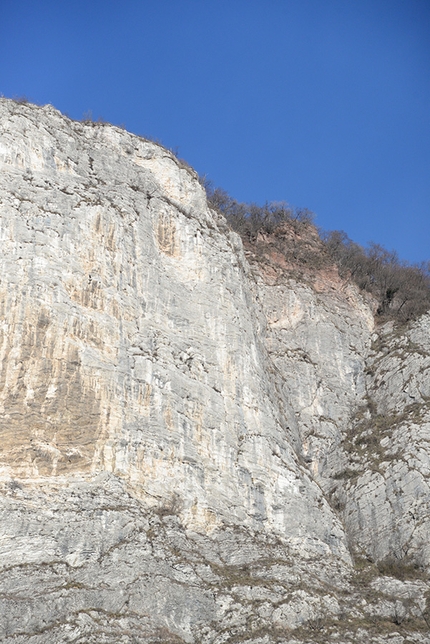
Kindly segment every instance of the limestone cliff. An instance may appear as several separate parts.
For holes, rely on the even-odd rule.
[[[428,602],[430,448],[428,315],[400,333],[391,328],[375,329],[370,305],[354,286],[335,277],[312,286],[268,273],[246,254],[239,238],[209,206],[196,174],[166,149],[110,125],[72,122],[50,106],[19,105],[3,98],[0,102],[1,350],[1,418],[0,471],[2,485],[0,634],[3,642],[206,642],[426,642],[430,618]]]

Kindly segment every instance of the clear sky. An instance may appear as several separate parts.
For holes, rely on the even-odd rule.
[[[326,230],[341,229],[362,245],[372,240],[398,252],[401,258],[413,262],[430,259],[430,0],[0,0],[0,93],[9,97],[25,96],[37,103],[49,103],[78,120],[88,112],[142,135],[149,136],[178,151],[179,156],[239,200],[259,202],[282,200],[315,211],[317,224]]]

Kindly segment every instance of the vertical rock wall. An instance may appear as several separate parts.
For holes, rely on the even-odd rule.
[[[400,334],[374,329],[371,310],[356,289],[332,276],[312,286],[293,280],[270,280],[246,261],[240,240],[209,207],[196,174],[163,148],[110,125],[72,122],[50,106],[21,105],[0,99],[0,638],[8,644],[178,642],[214,644],[244,641],[255,644],[318,642],[388,642],[400,619],[409,619],[405,641],[425,642],[428,583],[421,577],[407,583],[380,577],[374,565],[364,580],[353,568],[349,548],[377,562],[393,555],[428,567],[430,554],[425,541],[429,526],[428,317]]]
[[[429,566],[430,502],[429,473],[430,462],[429,389],[430,378],[429,319],[427,314],[404,330],[389,323],[375,330],[371,309],[354,285],[342,282],[335,273],[322,275],[313,287],[278,275],[276,279],[260,267],[257,271],[260,297],[268,323],[267,348],[279,371],[286,396],[295,411],[305,457],[314,476],[343,519],[354,554],[376,561],[391,560],[396,565]]]
[[[192,171],[180,165],[170,152],[113,127],[70,122],[52,108],[16,108],[12,102],[3,102],[1,148],[3,186],[1,228],[3,248],[2,277],[2,476],[32,479],[109,471],[123,478],[149,506],[175,502],[181,504],[181,515],[188,524],[208,531],[225,520],[276,531],[285,538],[320,545],[347,558],[342,528],[318,488],[298,462],[290,441],[294,433],[278,404],[263,343],[264,321],[254,302],[240,245],[234,234],[221,230],[207,207],[204,192]]]

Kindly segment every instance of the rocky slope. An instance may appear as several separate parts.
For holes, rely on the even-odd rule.
[[[340,280],[335,271],[310,286],[245,255],[241,241],[209,206],[196,174],[161,147],[109,125],[72,122],[50,106],[20,105],[5,99],[0,100],[1,351],[1,520],[0,631],[3,642],[207,642],[429,642],[429,545],[429,316],[400,332],[392,328],[374,329],[371,306],[355,287]]]

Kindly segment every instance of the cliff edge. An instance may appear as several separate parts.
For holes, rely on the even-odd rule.
[[[73,122],[50,106],[38,107],[0,99],[0,232],[1,236],[0,299],[1,512],[0,633],[4,642],[41,644],[47,642],[185,642],[190,643],[427,642],[430,622],[429,576],[430,374],[429,315],[399,330],[391,324],[375,329],[370,301],[335,272],[310,285],[258,262],[210,205],[195,173],[166,149],[108,124]]]

